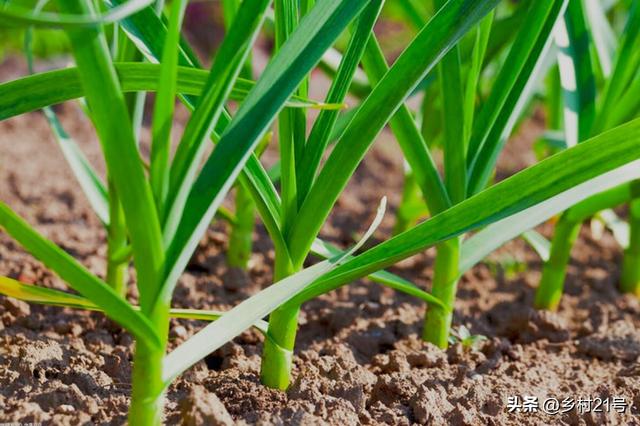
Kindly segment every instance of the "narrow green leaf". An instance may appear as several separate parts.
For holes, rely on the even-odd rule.
[[[46,288],[24,283],[4,276],[0,276],[0,294],[20,300],[28,302],[61,307],[65,307],[79,309],[95,310],[99,308],[87,298],[57,290]]]
[[[530,1],[527,15],[527,25],[519,31],[502,68],[495,80],[497,82],[475,121],[467,159],[468,169],[468,193],[472,195],[482,190],[485,186],[494,168],[499,154],[506,139],[504,134],[509,133],[517,117],[513,115],[517,110],[516,106],[521,99],[526,88],[537,67],[542,63],[543,54],[550,46],[552,30],[566,8],[568,0]]]
[[[547,142],[550,140],[561,139],[564,146],[566,148],[564,132],[560,133],[558,129],[563,128],[563,116],[564,108],[562,96],[562,91],[559,66],[557,64],[552,66],[545,79],[545,98],[546,126],[548,129],[540,140]],[[550,133],[555,136],[559,136],[559,138],[549,138],[546,136]]]
[[[467,31],[496,6],[497,0],[474,1],[468,0],[454,0],[447,3],[430,21],[401,55],[360,107],[334,149],[299,211],[298,218],[291,232],[290,243],[290,251],[295,265],[301,265],[311,245],[329,214],[332,207],[367,151],[384,126],[403,104],[407,97],[439,60]]]
[[[53,110],[49,107],[44,107],[43,111],[58,145],[95,213],[106,227],[109,223],[109,214],[108,197],[106,189],[97,174],[76,143],[67,133]],[[24,40],[25,54],[30,74],[34,74],[32,43],[34,29],[30,28],[25,31]],[[38,3],[37,10],[42,6]],[[20,95],[24,96],[25,94],[21,92]]]
[[[162,40],[166,37],[166,28],[153,11],[148,8],[120,23],[141,51],[145,52],[149,60],[157,60],[160,54]],[[263,185],[262,188],[250,188],[256,204],[265,224],[278,224],[278,226],[268,226],[267,229],[273,241],[277,244],[284,240],[279,228],[280,219],[270,214],[276,210],[272,207],[280,201],[272,185]],[[255,155],[251,154],[247,163],[247,167],[242,171],[243,179],[252,185],[258,182],[268,182],[268,177],[266,172]],[[180,63],[192,67],[200,67],[198,59],[191,53],[187,43],[181,43]],[[225,130],[231,119],[228,113],[224,110],[221,118],[218,122],[211,138],[215,141],[220,139],[219,134]],[[198,100],[192,96],[183,96],[182,99],[188,108],[193,110]],[[112,0],[116,5],[123,0]],[[243,80],[236,79],[236,86]],[[296,99],[295,95],[289,99]],[[288,101],[287,105],[292,106]]]
[[[331,48],[326,51],[318,65],[319,69],[331,80],[335,79],[339,66],[342,61],[342,53],[335,48]],[[363,99],[371,90],[370,84],[361,69],[357,69],[354,78],[350,87],[349,92],[358,98]]]
[[[597,213],[613,206],[621,205],[633,198],[638,196],[637,190],[634,190],[634,183],[631,181],[636,178],[636,172],[625,169],[626,173],[622,176],[627,179],[623,185],[615,186],[613,179],[610,185],[611,189],[607,189],[596,195],[573,205],[566,213],[568,222],[581,222],[587,219]]]
[[[122,31],[119,25],[114,25],[114,31],[117,27],[117,33],[113,35],[116,45],[112,47],[112,55],[114,62],[140,62],[144,60],[142,53],[138,50],[136,45],[129,39],[124,31]],[[130,93],[125,95],[125,101],[130,114],[135,137],[139,140],[141,130],[143,126],[144,110],[146,97],[146,93],[142,92]]]
[[[0,84],[0,120],[58,104],[70,100],[81,98],[84,94],[77,68],[67,68],[67,69],[44,72]],[[154,92],[158,90],[160,65],[147,63],[118,63],[114,64],[122,89],[124,93],[142,91]],[[184,95],[198,96],[202,92],[209,74],[208,71],[185,67],[178,67],[177,92]],[[292,95],[287,101],[285,105],[291,108],[340,109],[345,107],[341,104],[328,104]],[[240,78],[236,82],[230,98],[236,101],[243,101],[256,84],[252,81]],[[55,87],[59,90],[52,91],[50,87]],[[192,97],[193,103],[197,98]]]
[[[400,0],[399,4],[403,12],[413,27],[420,29],[424,26],[426,22],[424,10],[419,6],[416,0]]]
[[[124,2],[119,6],[103,14],[88,13],[87,11],[78,11],[75,13],[57,13],[37,11],[14,5],[5,1],[0,9],[0,22],[7,26],[42,26],[68,28],[83,27],[92,27],[103,24],[116,22],[134,14],[152,4],[154,0],[129,0]]]
[[[607,18],[605,9],[599,0],[585,0],[585,8],[591,36],[592,36],[597,53],[599,65],[605,78],[608,78],[611,74],[615,52],[617,49],[617,38],[610,25]]]
[[[177,87],[180,30],[188,0],[174,0],[171,9],[171,15],[166,39],[162,57],[162,62],[158,84],[158,92],[155,100],[152,127],[152,141],[150,159],[150,174],[149,178],[154,196],[159,217],[163,217],[169,189],[170,166],[171,132]]]
[[[631,120],[637,117],[640,113],[640,96],[636,95],[640,92],[640,73],[638,73],[618,102],[616,104],[614,111],[611,110],[607,125],[608,127],[617,126],[623,123]]]
[[[605,209],[595,215],[595,219],[601,220],[606,227],[611,231],[615,239],[621,248],[626,250],[630,244],[631,225],[621,218],[611,209]]]
[[[534,230],[528,230],[523,232],[521,236],[536,252],[538,254],[542,261],[546,261],[550,258],[551,242],[539,233]],[[501,229],[500,235],[502,236],[506,233]],[[464,251],[464,243],[462,247]]]
[[[172,240],[182,216],[188,196],[202,161],[209,137],[223,111],[225,104],[235,81],[241,71],[261,27],[266,9],[271,4],[271,0],[245,0],[241,5],[231,28],[225,37],[215,57],[207,83],[195,109],[185,128],[183,135],[174,157],[172,165],[167,213],[164,218],[164,239],[168,247]]]
[[[446,309],[440,300],[425,291],[421,289],[411,282],[389,272],[382,270],[369,275],[366,277],[372,281],[417,298],[429,304],[437,306],[443,309]],[[343,251],[335,246],[319,239],[315,239],[311,249],[312,254],[327,259],[343,255]]]
[[[20,282],[4,276],[0,276],[0,294],[27,302],[67,308],[79,309],[104,312],[102,308],[84,297],[57,290]],[[169,315],[173,318],[194,320],[215,321],[221,317],[226,313],[218,311],[172,308]],[[268,323],[263,320],[258,320],[252,325],[264,334],[266,334],[268,329]],[[139,311],[139,307],[131,306],[135,311]]]
[[[160,339],[155,330],[146,318],[138,312],[134,311],[128,303],[110,287],[87,270],[72,257],[34,230],[5,204],[0,201],[0,226],[31,254],[61,278],[71,287],[87,298],[101,307],[109,317],[120,324],[137,338],[152,347],[160,347]]]
[[[451,201],[426,142],[410,110],[406,105],[402,105],[390,121],[391,129],[403,152],[404,156],[414,175],[416,183],[422,193],[423,197],[428,203],[429,209],[434,212],[442,211],[451,206]],[[364,69],[370,81],[376,86],[389,70],[386,59],[374,34],[370,39],[363,58]]]
[[[440,84],[442,103],[441,117],[443,124],[443,135],[444,141],[443,146],[445,183],[449,197],[454,204],[463,200],[466,196],[466,142],[464,138],[464,122],[465,118],[459,46],[455,45],[443,57],[438,67],[438,73]],[[434,3],[441,8],[447,0],[439,0]]]
[[[609,115],[616,109],[615,105],[623,94],[629,84],[636,75],[640,64],[640,52],[638,48],[638,44],[640,40],[640,4],[633,1],[629,14],[626,26],[622,37],[611,77],[607,80],[601,102],[598,109],[598,113],[596,121],[594,125],[594,132],[597,133],[609,127]]]
[[[348,46],[343,56],[326,98],[326,103],[337,104],[344,102],[371,34],[374,25],[384,4],[384,0],[373,0],[360,16],[355,26]],[[298,199],[303,202],[314,180],[324,153],[339,116],[339,111],[333,110],[325,110],[320,113],[313,126],[306,145],[301,162],[297,166],[296,174],[298,179]]]
[[[43,112],[49,123],[55,138],[66,160],[69,165],[89,202],[93,210],[104,225],[107,226],[110,220],[109,215],[109,203],[106,189],[102,181],[93,168],[76,143],[66,132],[56,115],[51,108],[45,108]]]
[[[514,29],[522,28],[525,24],[525,20],[528,19],[528,13],[529,11],[528,4],[521,4],[510,15],[503,17],[496,17],[491,33],[485,57],[486,62],[489,63],[494,60],[498,60],[505,49],[514,40]],[[527,20],[526,26],[531,23]]]
[[[535,206],[492,224],[463,243],[462,252],[461,273],[465,272],[481,261],[492,252],[527,229],[531,229],[565,210],[567,205],[573,205],[568,214],[567,220],[573,223],[583,220],[613,203],[620,204],[631,198],[630,185],[626,182],[640,176],[640,162],[636,161],[622,167],[580,184]]]
[[[136,266],[141,305],[146,309],[151,305],[149,297],[160,283],[164,257],[160,226],[152,194],[141,163],[133,130],[124,98],[110,55],[104,34],[100,28],[70,29],[68,34],[72,44],[77,65],[80,71],[80,79],[103,150],[109,176],[113,181],[122,204],[133,248],[134,260]],[[75,0],[58,0],[59,5],[67,12],[89,14],[94,13],[91,2],[79,2]]]
[[[569,5],[562,20],[559,21],[554,31],[556,45],[558,46],[558,62],[564,101],[564,114],[565,140],[568,147],[573,146],[590,136],[595,116],[595,100],[596,92],[590,48],[591,43],[585,20],[582,0],[570,0]]]
[[[306,115],[302,112],[285,110],[278,115],[278,145],[280,153],[281,175],[280,179],[282,212],[280,227],[285,239],[298,208],[298,193],[296,172],[297,168],[297,163],[301,161],[302,153],[305,147],[306,125]],[[274,0],[275,48],[277,52],[282,47],[298,25],[299,17],[299,0]],[[298,88],[297,93],[305,92],[306,88],[307,77],[305,77]]]
[[[249,190],[255,203],[257,209],[274,246],[278,253],[288,254],[288,248],[280,227],[281,221],[281,206],[280,199],[274,186],[268,175],[259,172],[261,167],[253,157],[250,157],[246,166],[247,173],[243,173],[238,177],[239,182]]]
[[[599,135],[574,147],[561,152],[530,167],[437,215],[412,229],[378,245],[344,264],[288,302],[288,306],[298,306],[305,301],[332,290],[346,283],[387,267],[438,243],[506,218],[543,202],[574,187],[632,162],[640,157],[640,119]],[[639,169],[636,162],[628,167],[633,170]],[[630,176],[627,168],[623,173],[626,180]],[[602,180],[609,183],[613,178],[608,176]],[[511,239],[527,228],[519,230]],[[562,203],[565,209],[568,203]]]
[[[237,14],[239,8],[240,0],[223,0],[221,1],[223,12],[223,16],[225,28],[230,28]]]
[[[495,13],[492,10],[480,23],[476,29],[476,35],[470,67],[467,77],[464,96],[464,116],[463,127],[465,146],[465,151],[468,150],[468,146],[472,131],[475,113],[478,86],[483,68],[483,64],[486,53]]]
[[[166,20],[152,5],[141,10],[137,13],[129,16],[121,20],[118,24],[145,57],[152,62],[158,63],[164,46],[167,33]],[[180,45],[179,64],[183,66],[189,66],[203,69],[197,56],[188,43],[184,39],[180,39]],[[112,10],[124,4],[128,0],[105,0],[105,5]],[[157,6],[164,2],[156,2]]]
[[[161,299],[170,295],[178,277],[184,268],[228,190],[244,166],[252,150],[264,135],[287,99],[319,60],[322,54],[335,40],[353,18],[362,10],[366,3],[347,0],[320,2],[305,16],[296,30],[266,68],[254,88],[233,118],[195,183],[187,201],[182,220],[169,249],[166,279]]]

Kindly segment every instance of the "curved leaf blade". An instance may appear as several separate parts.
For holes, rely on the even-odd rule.
[[[0,294],[31,303],[68,308],[105,312],[103,309],[88,299],[77,295],[57,290],[24,283],[4,276],[0,276]],[[225,312],[219,311],[190,309],[172,308],[169,313],[170,317],[178,319],[200,320],[207,321],[214,321],[223,316]],[[264,334],[266,334],[268,329],[268,323],[263,320],[258,320],[252,325]],[[139,306],[132,306],[135,311],[139,311]]]
[[[506,135],[511,132],[517,118],[518,104],[527,97],[522,94],[527,92],[537,71],[542,64],[551,44],[552,30],[566,8],[569,0],[551,0],[543,2],[529,2],[529,11],[527,15],[527,26],[520,31],[505,61],[506,65],[496,78],[497,83],[480,112],[475,122],[469,146],[469,154],[467,158],[468,178],[468,195],[476,194],[484,188],[494,168],[500,152],[506,141]]]
[[[343,262],[362,246],[371,236],[382,221],[386,207],[386,199],[382,199],[376,215],[369,228],[358,243],[351,249],[340,255],[324,261],[305,269],[278,282],[241,303],[226,314],[216,322],[209,325],[166,356],[163,377],[164,382],[168,384],[180,374],[204,357],[241,333],[257,320],[263,318],[303,289]]]
[[[631,122],[599,135],[570,149],[565,150],[501,182],[433,217],[414,228],[391,239],[346,262],[320,281],[299,294],[287,304],[294,306],[332,290],[348,282],[389,266],[424,250],[438,243],[500,220],[539,204],[580,184],[623,166],[640,158],[640,118]]]
[[[446,308],[440,300],[434,296],[421,289],[411,282],[389,272],[382,270],[369,275],[366,277],[372,281],[417,298],[428,304],[434,305],[446,310]],[[327,259],[345,254],[342,250],[320,239],[316,239],[310,251],[315,255]]]
[[[600,192],[605,191],[621,183],[640,178],[640,162],[635,161],[618,169],[576,186],[539,204],[493,224],[471,237],[463,243],[460,269],[461,274],[470,269],[493,251],[523,232],[540,224],[565,210],[567,205],[579,206],[582,200],[588,201],[589,196],[601,197]],[[623,202],[631,197],[627,184],[615,189],[616,193],[623,194],[613,202]],[[601,210],[602,205],[595,206],[591,205],[589,209],[578,216],[571,216],[571,220],[579,218],[583,219]],[[609,207],[611,200],[608,196],[607,201],[604,205]],[[628,195],[624,196],[625,188]],[[573,207],[569,212],[573,212]]]
[[[352,20],[367,5],[366,1],[341,0],[330,2],[320,2],[303,18],[300,24],[263,72],[261,77],[226,129],[214,151],[205,164],[190,193],[185,206],[185,210],[174,239],[169,247],[166,280],[161,298],[165,298],[171,293],[179,275],[185,267],[201,236],[205,231],[227,192],[244,166],[254,148],[267,131],[285,102],[320,59],[322,55]]]
[[[393,66],[380,81],[358,109],[349,125],[338,142],[299,211],[289,239],[294,265],[301,265],[310,247],[342,191],[367,151],[384,126],[403,104],[412,91],[438,62],[457,42],[466,32],[497,5],[498,0],[453,0],[447,3],[429,22],[396,61]]]
[[[8,26],[42,26],[66,28],[75,27],[91,27],[108,23],[117,22],[142,10],[153,4],[153,0],[130,0],[124,2],[119,6],[103,14],[83,13],[57,13],[36,11],[4,2],[0,10],[0,22]]]
[[[154,328],[146,317],[131,308],[128,302],[117,294],[114,290],[86,269],[72,257],[57,246],[39,234],[5,204],[0,201],[0,226],[29,252],[35,257],[41,261],[75,290],[102,308],[109,317],[131,332],[136,338],[146,342],[150,347],[160,348],[160,339]]]
[[[4,119],[83,97],[84,91],[80,82],[77,68],[73,67],[61,70],[49,71],[36,74],[0,84],[0,121]],[[160,65],[147,63],[116,63],[114,66],[124,93],[141,91],[156,92],[158,88]],[[178,67],[177,84],[177,92],[184,95],[197,96],[201,94],[208,76],[208,71],[187,67]],[[284,106],[292,108],[334,109],[344,108],[343,104],[329,104],[292,95],[286,102]],[[233,101],[243,101],[254,86],[255,82],[240,78],[236,82],[230,97]],[[57,90],[52,92],[51,88],[56,86]]]

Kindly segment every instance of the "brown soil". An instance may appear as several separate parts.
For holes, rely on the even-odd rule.
[[[486,424],[507,425],[536,424],[640,424],[640,302],[615,291],[620,251],[610,234],[596,242],[585,229],[575,250],[568,277],[566,294],[557,313],[539,313],[530,308],[541,262],[522,241],[512,242],[462,278],[453,323],[488,338],[473,350],[457,344],[445,352],[419,340],[424,312],[423,303],[366,281],[355,283],[304,305],[295,359],[294,383],[286,394],[261,387],[258,376],[262,337],[250,330],[186,372],[169,390],[166,417],[167,424],[341,424]],[[100,314],[32,305],[0,296],[0,422],[42,422],[46,424],[122,424],[126,422],[133,343],[130,336]],[[0,123],[0,198],[97,274],[104,272],[105,236],[57,149],[41,114],[33,113]],[[263,229],[259,228],[248,277],[225,268],[226,229],[221,224],[211,228],[174,294],[176,307],[227,309],[271,282],[273,252]],[[401,185],[401,160],[394,142],[386,136],[362,164],[322,235],[343,246],[352,243],[354,232],[361,232],[384,194],[397,206]],[[635,406],[624,413],[579,413],[577,409],[554,417],[538,413],[507,413],[507,398],[528,395],[560,398],[624,398]],[[0,232],[0,274],[64,290],[66,286],[4,234]],[[61,108],[66,126],[101,170],[99,148],[91,130],[73,104]],[[403,262],[394,271],[423,286],[430,286],[432,251]],[[204,325],[196,321],[172,321],[171,344],[178,345]],[[508,175],[521,166],[514,157],[531,143],[531,137],[518,137],[515,142],[522,148],[503,158],[501,171]],[[526,271],[510,273],[500,266],[508,258],[527,264]],[[388,238],[393,221],[390,213],[376,237]],[[14,76],[15,63],[0,68],[1,81]]]

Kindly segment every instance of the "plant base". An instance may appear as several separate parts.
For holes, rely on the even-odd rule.
[[[273,389],[286,390],[290,384],[291,378],[292,361],[298,322],[299,307],[289,308],[284,308],[276,310],[271,314],[269,322],[269,337],[265,339],[261,368],[261,380],[264,385]]]
[[[640,256],[628,250],[624,252],[622,272],[620,283],[620,291],[624,293],[632,294],[640,298]]]
[[[128,420],[130,425],[149,426],[157,426],[162,424],[162,419],[164,404],[164,387],[162,381],[162,372],[164,355],[164,351],[160,351],[147,348],[144,344],[138,343],[134,357],[134,362],[132,380],[132,397]]]
[[[430,342],[443,349],[448,347],[454,305],[456,294],[459,270],[460,238],[455,238],[438,245],[434,271],[434,277],[432,289],[432,294],[436,297],[440,299],[447,308],[446,310],[436,306],[433,306],[428,309],[425,319],[423,333],[423,340]]]
[[[553,310],[557,309],[563,293],[564,283],[566,275],[566,270],[570,257],[571,250],[580,230],[581,223],[566,220],[564,215],[557,223],[551,247],[551,251],[549,259],[544,265],[540,284],[536,292],[534,305],[538,309]]]

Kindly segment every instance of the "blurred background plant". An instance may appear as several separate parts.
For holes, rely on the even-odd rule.
[[[33,55],[40,59],[48,59],[69,52],[70,47],[67,38],[58,30],[40,29],[33,32]],[[22,54],[24,46],[24,39],[27,30],[18,28],[12,28],[0,27],[0,38],[3,42],[0,45],[0,61],[9,55]]]

